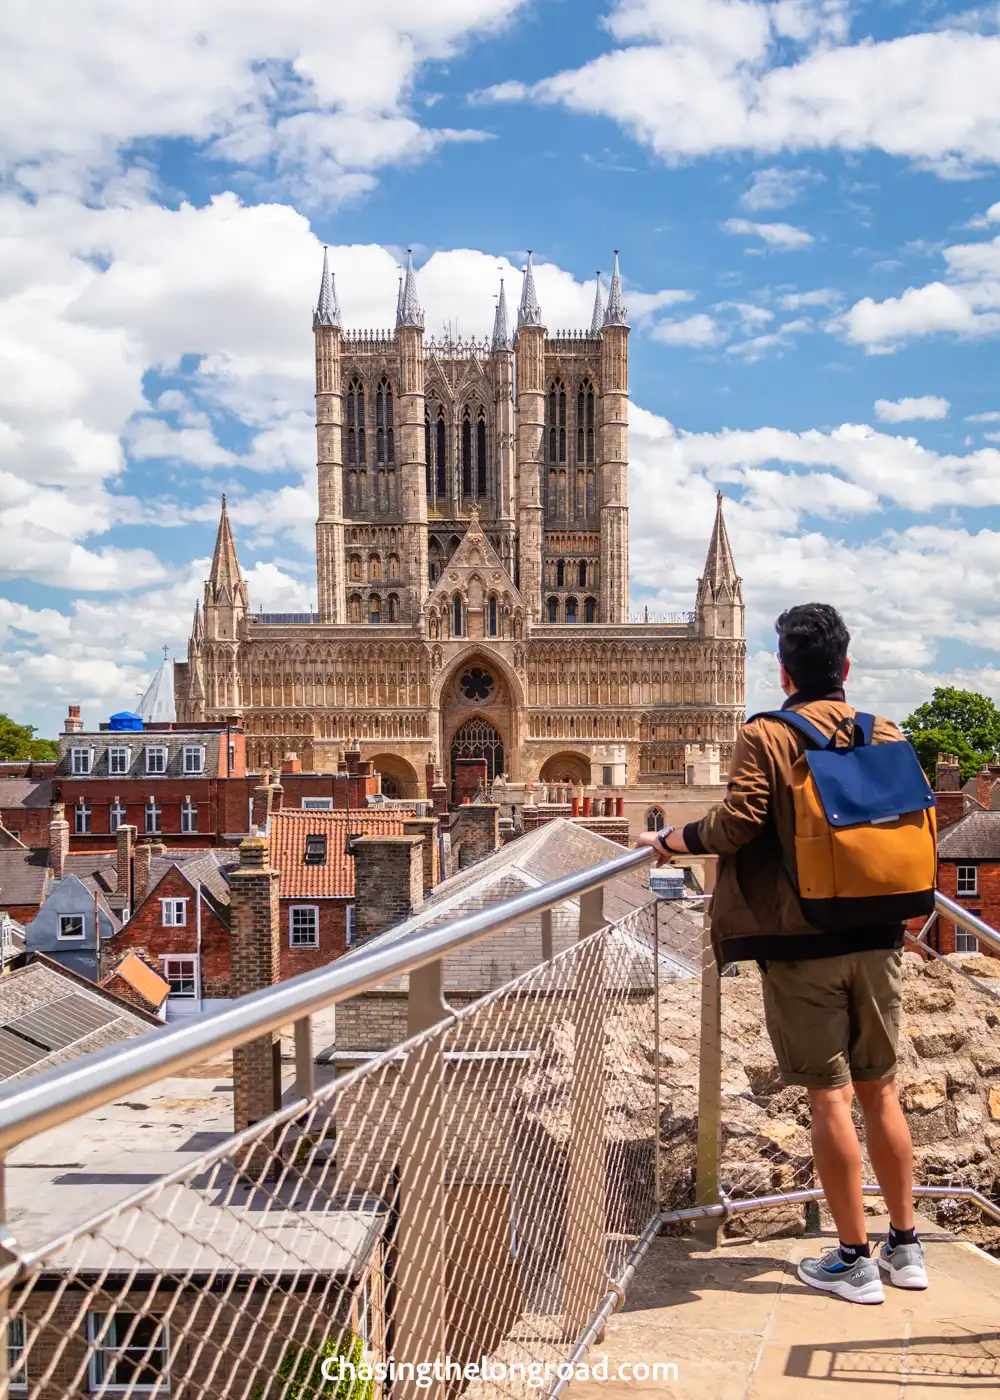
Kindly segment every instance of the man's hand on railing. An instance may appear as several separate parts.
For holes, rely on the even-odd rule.
[[[672,827],[667,827],[655,832],[646,832],[641,834],[636,843],[636,847],[649,847],[656,853],[658,867],[668,863],[674,854],[686,854],[687,848],[684,842],[682,830]]]

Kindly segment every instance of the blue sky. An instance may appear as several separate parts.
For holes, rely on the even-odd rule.
[[[752,706],[771,700],[773,616],[808,595],[838,602],[852,627],[858,698],[900,717],[945,678],[1000,696],[1000,627],[995,586],[1000,520],[1000,5],[778,0],[371,0],[344,26],[320,0],[119,6],[111,23],[100,0],[39,0],[0,15],[0,709],[53,734],[71,701],[95,721],[136,698],[164,643],[181,656],[226,490],[255,607],[307,608],[314,598],[310,316],[323,241],[329,244],[347,324],[390,325],[400,256],[413,246],[430,333],[450,321],[462,334],[488,330],[500,271],[516,284],[527,246],[534,249],[542,310],[550,329],[588,324],[596,274],[620,247],[631,318],[632,606],[689,608],[720,488],[748,601]]]

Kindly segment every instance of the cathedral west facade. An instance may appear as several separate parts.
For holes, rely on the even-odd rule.
[[[314,319],[318,456],[317,609],[308,615],[253,613],[225,506],[202,610],[196,609],[187,662],[175,665],[176,715],[190,721],[243,716],[249,767],[275,767],[293,750],[307,769],[334,770],[342,750],[353,746],[375,761],[387,793],[422,796],[435,767],[450,785],[456,757],[484,757],[491,777],[504,773],[513,785],[536,781],[661,788],[683,783],[689,744],[717,745],[724,766],[744,713],[744,604],[720,504],[693,612],[668,622],[628,621],[628,321],[616,257],[606,308],[599,285],[590,329],[547,333],[528,256],[513,337],[502,282],[491,339],[483,342],[427,339],[412,262],[400,284],[395,332],[344,332],[326,257]]]

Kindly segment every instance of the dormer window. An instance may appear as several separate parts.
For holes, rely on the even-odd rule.
[[[190,775],[203,773],[205,765],[205,750],[203,746],[185,745],[183,751],[183,773]]]
[[[89,775],[92,770],[93,752],[91,748],[73,747],[70,751],[70,757],[71,771],[73,775]]]
[[[126,746],[114,746],[108,750],[109,773],[113,775],[123,775],[128,773],[130,765],[131,756],[130,749]]]
[[[162,746],[152,746],[145,749],[146,765],[146,774],[165,774],[167,763],[167,748]]]
[[[327,835],[323,833],[311,833],[306,835],[306,842],[304,858],[304,863],[312,865],[325,865],[327,861]]]

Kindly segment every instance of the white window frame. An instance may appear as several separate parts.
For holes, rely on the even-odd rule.
[[[108,748],[108,771],[110,775],[122,776],[127,775],[131,766],[131,750],[130,746],[116,745]],[[116,767],[116,761],[124,755],[124,767]]]
[[[973,864],[961,864],[956,866],[956,891],[959,898],[976,897],[978,893],[978,867]],[[969,882],[968,872],[971,872],[971,886]],[[963,876],[965,877],[966,887],[963,888]]]
[[[979,942],[976,936],[960,928],[956,928],[955,945],[955,949],[956,953],[979,953]]]
[[[184,745],[182,766],[184,775],[199,775],[204,774],[206,750],[204,746],[194,745]],[[196,760],[197,766],[189,766],[189,759]]]
[[[86,920],[84,914],[60,914],[58,932],[57,936],[59,941],[74,942],[83,941],[86,937]],[[64,925],[67,920],[79,921],[79,932],[69,933],[64,932]]]
[[[147,774],[162,775],[166,773],[169,755],[167,747],[162,745],[150,745],[145,750],[145,770]],[[151,757],[155,754],[161,756],[162,766],[151,766]]]
[[[163,810],[161,804],[154,799],[146,802],[144,810],[144,833],[148,835],[162,834],[162,820]],[[151,825],[151,817],[156,819]]]
[[[162,924],[165,927],[187,927],[187,913],[188,897],[165,897],[160,899]],[[180,918],[176,917],[178,910],[180,906]]]
[[[109,809],[109,829],[112,834],[116,833],[120,826],[127,824],[127,809],[125,805],[121,803],[116,799],[111,805]]]
[[[164,978],[169,982],[171,977],[171,964],[184,964],[190,972],[190,979],[193,984],[193,990],[189,992],[174,992],[171,983],[170,999],[188,1001],[200,999],[200,980],[198,960],[197,956],[193,954],[168,954],[161,957]],[[178,972],[177,976],[185,976],[186,972]]]
[[[318,949],[320,945],[319,914],[319,905],[298,904],[290,906],[288,932],[290,948],[301,948]],[[295,915],[302,913],[311,913],[313,921],[313,929],[311,938],[307,942],[302,936],[296,937]]]
[[[7,1360],[8,1374],[13,1377],[15,1364],[23,1356],[26,1345],[26,1320],[24,1314],[10,1314],[7,1323]],[[26,1364],[16,1374],[16,1378],[9,1380],[9,1390],[11,1394],[20,1395],[27,1392],[29,1376]]]
[[[164,1380],[150,1384],[129,1383],[113,1384],[106,1379],[111,1366],[110,1357],[116,1362],[123,1359],[116,1345],[109,1340],[110,1327],[104,1334],[104,1341],[97,1345],[107,1315],[106,1311],[87,1311],[87,1339],[93,1350],[88,1360],[87,1381],[89,1394],[169,1394],[169,1380]],[[153,1365],[156,1356],[155,1370],[165,1371],[170,1355],[169,1325],[158,1318],[152,1321],[161,1322],[159,1339],[147,1365]],[[124,1311],[126,1334],[136,1314]],[[123,1313],[116,1310],[111,1326],[116,1330]],[[141,1349],[137,1343],[134,1350]],[[146,1354],[143,1346],[141,1354]]]
[[[356,937],[356,906],[353,902],[346,905],[345,928],[345,942],[348,947],[354,944]]]
[[[74,746],[69,749],[71,774],[75,776],[87,776],[91,774],[93,766],[93,751],[92,747]]]
[[[91,834],[92,809],[89,803],[81,800],[74,805],[74,835]]]
[[[301,804],[302,810],[321,811],[332,811],[334,804],[333,796],[324,797],[320,796],[302,797]]]
[[[198,804],[187,796],[181,806],[181,834],[193,834],[198,832]]]

